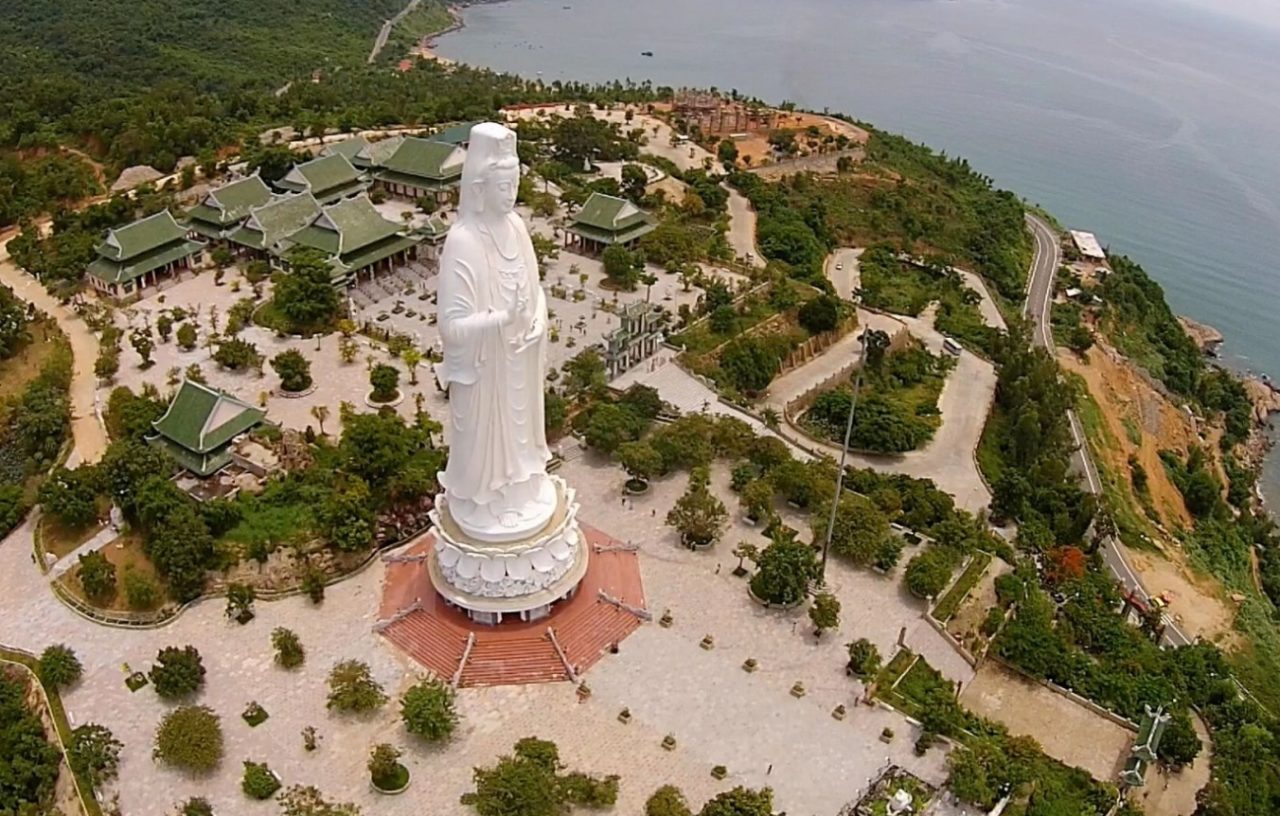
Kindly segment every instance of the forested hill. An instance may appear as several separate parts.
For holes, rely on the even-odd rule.
[[[165,0],[5,0],[0,8],[0,147],[44,146],[66,136],[93,136],[101,153],[124,164],[148,150],[147,135],[133,132],[130,125],[143,123],[155,112],[165,121],[175,102],[188,104],[211,95],[220,98],[207,113],[211,120],[225,105],[252,104],[251,97],[317,69],[363,64],[383,21],[404,7],[406,0],[220,0],[214,3]],[[197,129],[203,125],[187,121],[183,127]]]

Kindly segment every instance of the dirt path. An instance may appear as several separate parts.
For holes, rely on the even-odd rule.
[[[11,260],[8,251],[8,242],[15,236],[9,235],[0,240],[0,281],[11,288],[17,296],[31,303],[54,319],[69,339],[73,354],[73,373],[70,391],[72,418],[72,428],[76,451],[81,462],[95,462],[100,459],[108,444],[105,430],[98,418],[95,408],[95,396],[96,378],[92,370],[98,347],[97,339],[81,319],[49,295],[40,283],[20,270]]]
[[[1202,751],[1193,764],[1175,773],[1168,772],[1158,765],[1151,770],[1144,788],[1130,790],[1130,799],[1139,805],[1148,816],[1191,816],[1197,809],[1196,795],[1211,780],[1212,744],[1208,730],[1199,716],[1192,713],[1192,723],[1202,743]]]

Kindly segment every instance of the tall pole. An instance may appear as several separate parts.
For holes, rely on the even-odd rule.
[[[835,494],[832,503],[821,559],[819,585],[825,585],[825,576],[829,551],[832,539],[838,506],[841,498],[845,468],[860,388],[862,381],[869,338],[868,330],[864,329],[860,339],[861,345],[858,364],[855,375],[850,406],[838,469]]]

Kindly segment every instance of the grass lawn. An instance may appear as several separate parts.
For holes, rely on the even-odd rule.
[[[976,552],[959,578],[934,608],[931,613],[935,620],[945,623],[953,616],[967,595],[980,580],[993,559],[989,554],[982,552]]]
[[[91,539],[101,529],[101,525],[92,524],[80,529],[73,529],[67,527],[50,516],[41,516],[37,529],[36,534],[46,552],[52,554],[60,559],[73,551],[78,547]]]
[[[314,507],[299,503],[270,503],[251,499],[241,502],[243,515],[240,521],[224,535],[222,540],[245,548],[265,546],[270,550],[280,545],[304,542],[312,537],[315,524]]]
[[[13,355],[0,361],[0,401],[21,394],[28,383],[37,376],[44,365],[53,355],[59,347],[66,345],[66,340],[53,322],[49,321],[37,320],[27,326],[33,340],[22,345]],[[55,342],[48,342],[51,338]]]

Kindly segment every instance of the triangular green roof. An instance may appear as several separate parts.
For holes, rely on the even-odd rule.
[[[228,444],[234,437],[252,428],[263,421],[265,413],[229,394],[189,380],[184,380],[163,416],[152,424],[158,435],[188,452],[202,456]]]
[[[395,136],[369,143],[359,154],[354,163],[358,166],[378,168],[393,154],[398,150],[406,138],[402,136]]]
[[[450,229],[450,225],[441,217],[437,215],[431,215],[425,224],[418,228],[417,232],[430,240],[434,240],[442,238],[447,235]]]
[[[431,140],[457,145],[465,145],[469,143],[472,129],[480,122],[473,121],[446,128],[431,136]]]
[[[465,156],[465,151],[457,145],[414,137],[404,139],[395,151],[383,161],[381,167],[386,170],[405,176],[409,176],[438,181],[460,177]]]
[[[359,190],[364,185],[359,172],[345,156],[337,153],[323,156],[296,165],[282,178],[277,182],[277,186],[284,190],[296,192],[309,192],[322,201]]]
[[[628,200],[595,192],[590,196],[574,219],[575,225],[583,225],[608,232],[618,233],[649,222],[649,217],[647,213]]]
[[[253,209],[244,224],[228,236],[231,241],[257,249],[267,250],[311,223],[322,211],[319,202],[309,193],[276,196],[271,202]]]
[[[353,253],[400,232],[403,226],[382,216],[367,196],[361,195],[324,207],[322,213],[316,217],[308,228],[293,236],[294,241],[342,256]],[[336,243],[327,238],[317,242],[316,233],[328,233],[336,237]]]
[[[94,248],[97,254],[111,261],[120,262],[127,261],[137,256],[159,249],[167,244],[185,239],[186,231],[167,209],[123,227],[109,230],[104,241]]]
[[[209,207],[219,209],[223,215],[223,223],[233,222],[248,215],[251,209],[268,203],[272,197],[272,192],[257,174],[224,185],[208,193],[202,203]]]
[[[357,135],[342,141],[328,145],[322,150],[322,155],[342,155],[354,164],[357,155],[369,145],[369,141],[361,135]]]

